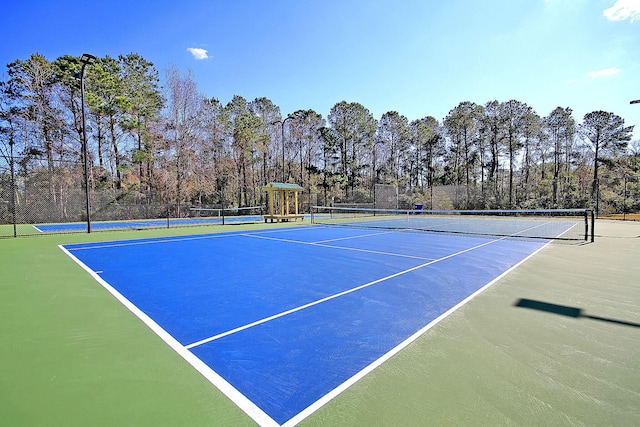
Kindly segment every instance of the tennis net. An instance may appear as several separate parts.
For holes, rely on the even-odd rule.
[[[235,208],[214,208],[198,206],[198,207],[190,207],[190,218],[194,220],[201,220],[204,222],[210,221],[221,222],[223,225],[226,221],[231,222],[258,222],[264,220],[264,215],[262,206],[243,207]]]
[[[593,211],[588,209],[509,210],[408,210],[331,207],[313,206],[311,222],[315,224],[380,228],[389,229],[406,229],[449,233],[526,238],[593,241],[595,221]]]

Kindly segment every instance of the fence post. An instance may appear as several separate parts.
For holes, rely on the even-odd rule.
[[[10,184],[11,192],[12,218],[13,226],[13,237],[16,238],[17,236],[17,211],[16,203],[17,205],[16,194],[15,169],[13,151],[13,139],[11,136],[10,145],[10,164],[11,186]]]
[[[625,174],[624,179],[624,187],[623,206],[623,220],[626,220],[627,202],[627,177]]]

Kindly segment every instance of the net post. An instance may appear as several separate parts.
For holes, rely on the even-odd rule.
[[[591,241],[593,244],[595,237],[595,211],[592,210],[590,211],[591,215]]]
[[[589,224],[589,218],[588,220],[589,214],[589,210],[585,210],[584,213],[584,227],[585,231],[584,240],[587,241],[588,241],[589,229],[590,225]]]
[[[311,224],[315,224],[315,218],[314,214],[315,206],[312,206],[311,209]]]

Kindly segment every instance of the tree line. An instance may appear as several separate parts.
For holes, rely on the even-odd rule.
[[[633,126],[626,126],[623,118],[611,112],[592,111],[577,122],[570,107],[558,107],[543,117],[523,101],[490,101],[483,105],[467,101],[457,104],[442,120],[429,116],[411,121],[399,112],[390,111],[377,118],[361,103],[342,101],[333,106],[326,117],[313,110],[300,110],[283,117],[279,107],[266,97],[248,100],[237,94],[227,103],[202,95],[191,73],[168,69],[161,87],[159,70],[141,55],[133,53],[116,57],[104,56],[86,68],[85,94],[89,180],[92,191],[112,194],[111,199],[141,204],[221,204],[238,207],[265,204],[262,188],[268,181],[295,182],[303,186],[309,199],[323,205],[333,201],[370,202],[376,184],[390,184],[419,201],[433,188],[453,185],[464,193],[453,207],[462,209],[590,207],[596,195],[602,171],[636,177],[640,169],[640,144],[630,144]],[[66,55],[51,61],[36,52],[28,58],[7,64],[7,74],[0,83],[0,173],[6,177],[10,169],[24,182],[45,188],[52,204],[63,210],[62,195],[66,187],[81,186],[83,151],[79,71],[83,67],[79,57]],[[588,196],[576,191],[576,182],[589,182]],[[68,177],[61,181],[60,171]]]

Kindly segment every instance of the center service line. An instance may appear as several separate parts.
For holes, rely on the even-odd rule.
[[[504,237],[477,245],[443,257],[438,259],[432,260],[411,268],[370,282],[344,291],[303,305],[256,321],[242,326],[201,340],[185,346],[187,350],[213,341],[227,336],[282,317],[322,303],[354,292],[371,286],[378,283],[397,277],[433,264],[491,244],[506,239],[506,237]]]

